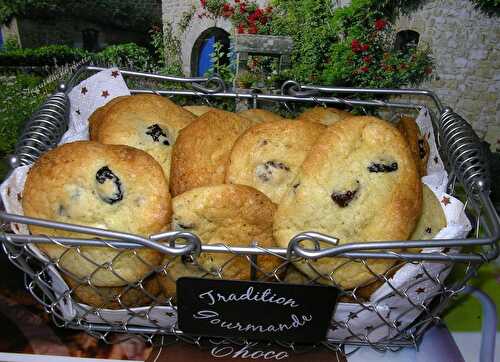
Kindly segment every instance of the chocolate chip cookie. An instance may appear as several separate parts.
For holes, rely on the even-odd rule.
[[[388,123],[375,117],[353,117],[335,123],[326,129],[319,138],[302,165],[293,186],[282,199],[275,214],[274,229],[275,240],[281,247],[287,247],[290,239],[298,233],[312,230],[338,238],[340,244],[381,240],[406,240],[410,235],[421,213],[422,194],[420,178],[407,143],[397,129]],[[373,274],[384,273],[395,261],[380,259],[362,261],[336,257],[297,262],[296,266],[308,276],[326,284],[335,284],[346,289],[353,288],[366,282],[373,278]],[[312,242],[305,242],[304,246],[313,247]]]
[[[227,165],[232,147],[237,138],[247,129],[254,124],[254,122],[230,112],[219,110],[213,110],[201,116],[180,132],[173,150],[171,177],[170,183],[172,195],[175,196],[194,188],[203,186],[223,184]]]
[[[220,244],[228,247],[257,245],[263,248],[275,247],[272,232],[273,217],[276,207],[264,194],[250,187],[241,185],[218,185],[195,188],[173,198],[172,203],[173,211],[172,226],[174,230],[192,232],[199,236],[203,244]],[[177,269],[167,267],[167,274],[170,269],[169,278],[173,282],[178,277],[187,275],[229,279],[248,280],[252,277],[251,259],[247,256],[240,256],[229,253],[201,253],[199,257],[194,260],[189,258],[182,258],[175,263]],[[281,259],[269,254],[257,256],[255,263],[255,277],[259,280],[270,278],[281,263]],[[172,288],[167,285],[167,290]]]
[[[105,113],[100,117],[97,125],[93,125],[93,119],[90,119],[91,135],[91,140],[106,144],[123,144],[143,150],[152,156],[162,167],[168,182],[170,174],[171,152],[180,130],[196,119],[194,115],[178,106],[168,99],[158,95],[150,94],[142,94],[125,98],[110,106]]]
[[[322,107],[316,106],[318,107],[311,108],[305,111],[297,117],[298,120],[302,120],[311,122],[320,123],[328,126],[343,119],[348,118],[353,116],[352,114],[346,111],[335,108],[327,107],[329,108]]]
[[[285,119],[277,114],[274,113],[263,109],[259,109],[255,108],[257,109],[250,109],[238,112],[237,114],[242,117],[249,119],[258,123],[276,121],[281,121],[285,120]]]
[[[80,141],[63,145],[46,153],[34,164],[27,177],[22,201],[24,213],[27,216],[148,236],[168,229],[171,213],[171,205],[167,182],[160,166],[151,156],[142,151],[131,147],[119,145],[105,145],[89,141]],[[159,264],[162,258],[161,253],[145,248],[135,250],[85,246],[73,248],[44,243],[36,245],[62,268],[78,278],[91,278],[91,282],[97,286],[121,286],[137,281],[150,271],[151,267]],[[31,225],[30,233],[51,236],[91,238],[89,235]]]
[[[251,186],[262,192],[277,204],[286,191],[293,186],[293,182],[300,166],[320,135],[326,127],[318,123],[299,121],[287,121],[283,120],[258,124],[250,128],[242,135],[238,139],[233,147],[226,172],[225,183],[240,184]]]

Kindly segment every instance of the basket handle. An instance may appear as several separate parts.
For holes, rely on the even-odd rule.
[[[53,148],[57,145],[67,128],[67,113],[69,110],[69,100],[66,94],[66,85],[61,84],[56,92],[49,96],[45,102],[31,117],[26,123],[17,144],[16,143],[14,154],[8,157],[8,163],[11,168],[28,165],[33,163],[45,152]]]
[[[487,194],[490,191],[491,179],[487,158],[486,149],[470,124],[450,108],[446,107],[443,111],[440,117],[439,128],[439,135],[445,161],[454,172],[457,178],[465,188],[466,194],[476,197],[483,192]]]

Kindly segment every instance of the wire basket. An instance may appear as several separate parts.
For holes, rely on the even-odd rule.
[[[247,100],[255,108],[259,102],[273,102],[290,109],[290,104],[340,104],[350,107],[396,109],[422,109],[424,97],[436,108],[437,116],[431,112],[437,145],[450,177],[448,192],[453,195],[459,185],[465,192],[467,213],[474,222],[475,235],[468,239],[429,240],[351,243],[337,246],[335,237],[312,232],[296,235],[286,248],[265,249],[257,246],[237,247],[203,244],[193,233],[173,231],[145,237],[118,232],[37,219],[1,212],[0,217],[5,224],[1,236],[4,250],[10,261],[25,273],[25,286],[51,316],[56,325],[66,328],[81,329],[108,342],[110,333],[134,334],[153,343],[153,337],[171,335],[179,339],[197,342],[198,338],[187,335],[177,328],[175,298],[160,295],[157,277],[168,280],[176,263],[188,263],[196,276],[216,279],[224,277],[225,267],[238,258],[247,260],[253,279],[285,284],[283,273],[293,261],[325,258],[341,258],[347,263],[357,263],[374,276],[370,282],[350,290],[341,290],[341,302],[349,304],[350,312],[341,320],[332,319],[325,343],[335,350],[340,345],[369,345],[379,350],[395,349],[415,345],[426,329],[437,320],[455,295],[460,292],[481,265],[498,257],[499,220],[489,196],[489,176],[484,151],[477,136],[467,122],[449,108],[445,108],[434,93],[426,90],[406,89],[373,89],[309,86],[302,86],[293,81],[285,82],[279,95],[252,93],[243,94],[227,91],[224,82],[217,76],[209,78],[186,78],[162,76],[122,70],[127,79],[179,83],[185,87],[167,90],[135,89],[130,93],[155,93],[165,96],[185,96],[208,103],[214,99],[232,99]],[[62,85],[28,121],[17,145],[15,153],[9,160],[12,168],[32,164],[46,151],[56,146],[67,128],[69,104],[68,93],[81,79],[104,68],[86,66],[79,69],[66,85]],[[94,273],[105,271],[123,279],[112,267],[124,256],[137,258],[151,270],[143,279],[118,288],[96,288],[91,278],[80,279],[64,267],[64,256],[73,253],[95,267]],[[19,224],[43,226],[88,235],[86,239],[12,233]],[[211,273],[201,269],[196,261],[200,253],[221,253],[227,256],[217,272]],[[116,255],[111,263],[99,264],[87,257],[84,251],[86,246],[114,248]],[[391,275],[408,264],[416,270],[414,280],[403,290],[391,284]],[[161,265],[151,265],[140,256],[142,248],[152,248],[170,257]],[[272,271],[260,271],[256,258],[266,254],[280,258],[281,264]],[[65,249],[57,258],[50,259],[33,246],[41,243],[53,243]],[[370,268],[369,259],[391,259],[395,263],[391,269],[381,274]],[[433,290],[422,298],[411,298],[409,288],[420,288],[423,282]],[[384,282],[392,291],[375,300],[370,300],[370,293]],[[385,101],[366,98],[379,96],[406,96],[413,101]],[[92,307],[78,302],[83,292],[93,297],[99,307]],[[405,308],[386,307],[389,298],[403,299]],[[321,242],[316,249],[306,249],[300,243],[306,239]],[[370,314],[372,323],[361,327],[355,323],[365,314]],[[414,248],[432,248],[440,251],[422,253],[410,252]],[[315,279],[301,280],[305,284],[315,285],[322,275]],[[402,324],[400,320],[409,315],[413,316],[410,323]],[[428,266],[439,263],[439,271],[429,271]],[[328,277],[335,282],[335,269]],[[446,279],[453,268],[453,278]],[[137,308],[137,299],[142,306]]]

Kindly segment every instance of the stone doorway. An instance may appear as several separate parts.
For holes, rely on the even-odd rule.
[[[223,64],[229,64],[230,60],[229,58],[230,48],[230,34],[221,28],[215,27],[211,27],[202,32],[193,45],[191,57],[191,75],[203,77],[209,69],[213,66],[211,56],[214,50],[214,46],[216,42],[222,44],[222,50],[226,55],[222,61]]]

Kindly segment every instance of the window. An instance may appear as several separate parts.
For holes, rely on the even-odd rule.
[[[395,49],[403,52],[407,52],[409,48],[413,48],[417,46],[419,41],[420,34],[418,32],[411,30],[402,30],[404,31],[399,31],[396,36],[395,45]]]

